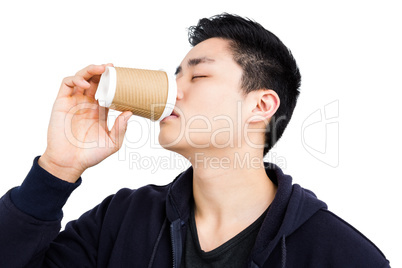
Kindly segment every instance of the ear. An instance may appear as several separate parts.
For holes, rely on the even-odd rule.
[[[252,116],[249,120],[250,123],[255,123],[263,121],[267,124],[280,106],[280,99],[278,95],[274,90],[266,89],[262,89],[257,91],[251,92],[255,94],[253,98],[255,105],[254,109],[252,111]]]

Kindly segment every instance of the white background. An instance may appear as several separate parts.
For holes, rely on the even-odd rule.
[[[113,63],[117,66],[152,69],[164,69],[171,74],[189,49],[186,28],[197,23],[198,19],[224,12],[234,13],[254,19],[277,35],[292,51],[300,67],[303,79],[300,99],[293,118],[285,134],[268,158],[282,166],[285,172],[293,176],[294,182],[314,191],[318,197],[326,202],[331,210],[350,223],[372,240],[384,253],[394,267],[402,267],[401,252],[401,174],[400,170],[401,132],[400,124],[401,82],[401,11],[396,1],[288,1],[202,1],[3,1],[0,5],[0,56],[1,124],[0,195],[22,182],[30,168],[34,157],[43,153],[46,147],[46,132],[52,105],[63,77],[69,76],[89,64]],[[97,204],[108,195],[123,187],[136,188],[146,184],[167,184],[188,164],[178,156],[160,148],[148,139],[157,137],[158,127],[144,119],[132,117],[125,142],[121,151],[83,174],[83,183],[72,195],[65,207],[63,225]],[[322,122],[309,126],[308,122],[316,117],[322,111]],[[327,105],[332,118],[326,121],[323,108]],[[164,161],[163,169],[152,165],[152,161]],[[112,119],[118,113],[111,113]]]

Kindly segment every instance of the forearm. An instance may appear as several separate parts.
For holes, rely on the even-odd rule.
[[[60,223],[62,216],[62,208],[70,194],[79,185],[80,180],[74,184],[66,182],[54,177],[38,165],[36,157],[31,170],[22,184],[22,185],[11,190],[0,199],[0,267],[24,267],[30,263],[35,259],[40,259],[40,254],[44,254],[44,249],[48,247],[51,242],[57,235],[60,229]]]

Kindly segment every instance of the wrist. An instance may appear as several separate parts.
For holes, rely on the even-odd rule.
[[[61,165],[52,160],[45,152],[38,160],[38,162],[39,166],[51,174],[59,179],[66,181],[70,183],[74,183],[79,179],[83,172],[75,168],[68,166]]]
[[[39,157],[36,157],[34,161],[31,169],[22,184],[18,187],[13,188],[10,192],[10,201],[22,212],[38,220],[47,221],[53,221],[60,220],[63,215],[62,209],[70,195],[81,183],[81,178],[75,183],[71,183],[57,178],[38,165]]]

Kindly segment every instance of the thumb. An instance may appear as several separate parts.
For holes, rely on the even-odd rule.
[[[133,115],[133,113],[129,111],[128,111],[121,113],[116,119],[114,124],[110,132],[110,137],[114,144],[115,144],[115,148],[116,150],[120,149],[122,145],[124,140],[124,136],[126,132],[129,118]]]

